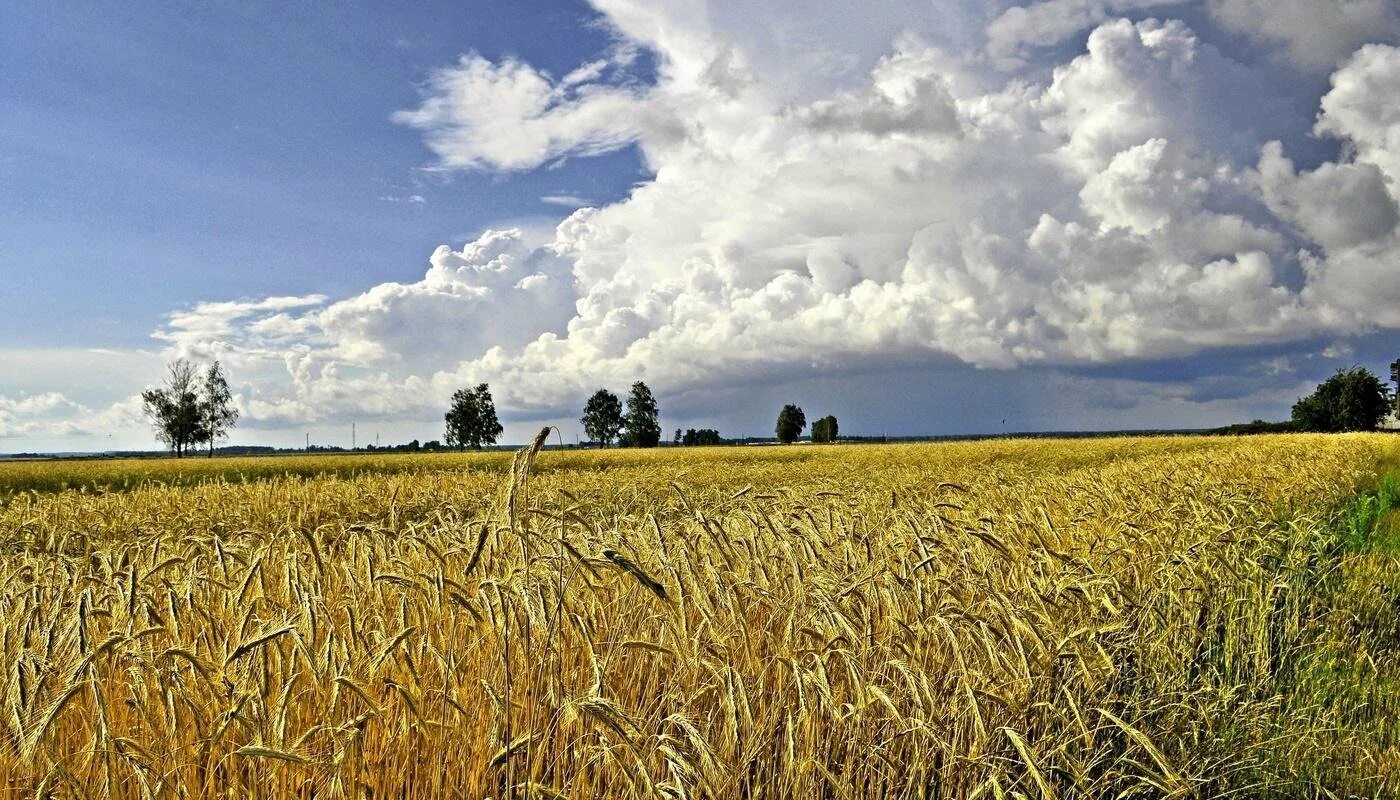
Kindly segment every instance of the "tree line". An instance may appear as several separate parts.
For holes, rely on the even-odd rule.
[[[714,429],[686,429],[683,434],[680,428],[676,428],[673,444],[680,446],[695,446],[718,445],[722,443],[722,439],[718,431]]]
[[[662,434],[657,399],[645,382],[637,381],[632,384],[625,402],[607,388],[600,388],[588,398],[580,421],[589,440],[602,448],[615,442],[624,447],[652,448],[660,444]],[[447,427],[446,440],[449,446],[478,449],[495,443],[502,432],[488,385],[484,383],[473,389],[458,389],[445,416]],[[776,428],[777,438],[784,443],[796,442],[806,425],[805,415],[799,406],[788,404],[780,412]],[[719,445],[722,441],[720,433],[713,429],[689,429],[684,432],[677,428],[672,443],[687,446]],[[838,436],[838,422],[834,416],[825,416],[812,425],[812,441],[817,442],[835,442]]]
[[[240,417],[221,365],[217,360],[204,369],[183,358],[170,362],[163,387],[142,392],[144,410],[158,437],[178,458],[200,445],[207,445],[210,458],[218,441],[226,439]],[[620,446],[647,448],[659,446],[662,434],[657,399],[644,381],[633,382],[625,402],[607,388],[599,388],[587,401],[580,421],[589,440],[604,448],[616,441]],[[496,444],[504,429],[499,419],[488,383],[455,390],[444,418],[446,448],[479,449]],[[800,437],[807,424],[802,408],[789,403],[780,410],[775,431],[779,442],[792,443]],[[723,440],[717,429],[689,429],[684,432],[677,428],[673,444],[689,446],[719,445]],[[839,434],[836,417],[827,415],[812,424],[812,442],[834,442]],[[421,447],[416,440],[403,448],[415,452]],[[438,450],[438,442],[430,442],[421,449]]]
[[[660,441],[659,409],[653,394],[644,382],[638,381],[632,385],[625,410],[621,400],[609,390],[600,389],[587,401],[581,421],[589,438],[604,447],[617,439],[623,446],[642,447],[656,447]],[[450,447],[479,449],[494,444],[504,429],[499,422],[488,384],[483,383],[472,389],[461,389],[454,393],[449,410],[444,416],[447,428],[445,439]]]
[[[168,363],[164,386],[142,392],[143,408],[159,440],[179,458],[204,444],[211,458],[218,442],[227,438],[240,416],[219,360],[202,369],[185,358]],[[1358,366],[1340,370],[1292,406],[1291,420],[1275,423],[1260,420],[1217,430],[1223,433],[1252,433],[1294,431],[1332,432],[1375,430],[1395,408],[1396,399],[1387,384],[1369,370]],[[625,402],[606,388],[598,389],[587,401],[580,421],[589,440],[604,448],[615,441],[626,447],[657,447],[660,443],[659,407],[653,392],[643,381],[633,382]],[[503,430],[488,383],[454,391],[446,415],[445,447],[463,450],[495,445]],[[779,412],[775,427],[776,440],[787,445],[798,440],[807,426],[806,414],[799,405],[787,404]],[[722,444],[723,439],[716,429],[675,429],[674,445],[699,446]],[[828,415],[811,423],[811,441],[818,444],[838,441],[839,425],[836,416]],[[396,448],[410,451],[440,449],[437,441],[420,446],[416,441]],[[1400,361],[1394,367],[1400,380]]]

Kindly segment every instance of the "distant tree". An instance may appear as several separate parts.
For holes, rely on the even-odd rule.
[[[638,381],[632,385],[627,402],[627,409],[624,417],[623,444],[632,447],[657,447],[661,437],[661,429],[658,421],[659,413],[656,401],[651,391],[644,382]]]
[[[778,417],[775,431],[778,439],[781,443],[788,444],[797,440],[806,426],[806,420],[802,409],[796,405],[788,404],[783,407]]]
[[[697,429],[687,429],[682,439],[682,443],[687,446],[694,446],[717,445],[721,443],[721,438],[719,432],[713,429]]]
[[[197,371],[192,363],[184,359],[178,359],[168,365],[168,372],[164,388],[147,390],[142,393],[144,411],[151,421],[157,437],[162,442],[178,457],[182,457],[190,447],[204,440],[206,433],[202,420]]]
[[[503,432],[503,428],[498,419],[488,384],[483,383],[472,389],[459,389],[453,394],[450,409],[445,415],[446,428],[445,439],[448,446],[463,449],[470,447],[478,450],[488,444],[494,444]]]
[[[838,433],[838,423],[836,417],[829,415],[819,419],[813,423],[811,428],[812,434],[812,441],[816,443],[826,443],[833,442],[837,439]]]
[[[417,452],[421,449],[421,445],[418,439],[412,439],[406,446],[406,450],[413,452]]]
[[[202,437],[209,445],[208,455],[212,459],[217,441],[228,437],[230,431],[239,419],[240,413],[234,404],[232,395],[221,367],[220,362],[216,360],[208,367],[200,383],[199,408],[202,426]]]
[[[681,445],[683,436],[681,428],[677,428],[675,431],[673,442],[676,445]]]
[[[581,421],[589,438],[598,442],[603,448],[615,439],[624,426],[624,422],[622,405],[617,396],[605,389],[599,389],[587,402]]]
[[[1387,385],[1367,369],[1360,367],[1340,370],[1317,387],[1314,393],[1298,401],[1292,408],[1292,421],[1298,429],[1306,431],[1329,432],[1374,430],[1391,409],[1391,396]]]
[[[1239,423],[1211,430],[1210,434],[1221,435],[1244,435],[1289,432],[1299,429],[1292,421],[1272,422],[1256,419],[1248,423]]]
[[[479,413],[479,430],[481,435],[480,442],[481,446],[494,445],[503,432],[503,427],[498,418],[493,397],[487,383],[480,383],[475,390]]]

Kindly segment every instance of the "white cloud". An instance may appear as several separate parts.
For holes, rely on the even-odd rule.
[[[540,201],[547,204],[571,208],[579,208],[595,205],[592,202],[576,195],[561,193],[541,196]]]
[[[1084,54],[1054,69],[1052,82],[1037,103],[1042,114],[1039,124],[1062,140],[1059,150],[1063,157],[1085,174],[1101,169],[1116,155],[1151,138],[1166,139],[1181,147],[1212,151],[1237,162],[1255,157],[1262,132],[1286,126],[1294,112],[1258,72],[1223,56],[1216,48],[1201,43],[1193,31],[1181,22],[1148,20],[1134,24],[1121,18],[1101,25],[1089,35]]]
[[[0,413],[17,416],[37,415],[51,413],[57,409],[72,408],[78,406],[58,392],[48,392],[37,396],[9,398],[0,394]]]
[[[1018,63],[1035,48],[1058,44],[1078,33],[1098,25],[1115,16],[1134,11],[1179,4],[1184,0],[1045,0],[1028,5],[1009,8],[989,24],[986,29],[988,51],[995,58],[1009,64]]]
[[[1251,39],[1285,62],[1307,71],[1329,71],[1339,65],[1364,44],[1400,43],[1400,6],[1392,0],[1204,0],[1211,18],[1225,31]],[[1039,49],[1054,46],[1115,17],[1139,14],[1169,15],[1177,9],[1196,5],[1199,0],[1043,0],[1006,9],[985,27],[987,52],[1001,67],[1020,67]]]
[[[458,252],[442,245],[431,255],[429,268],[422,280],[410,284],[384,283],[361,295],[337,302],[316,313],[312,322],[338,359],[361,365],[388,363],[417,367],[424,363],[441,364],[476,354],[491,346],[518,346],[547,330],[562,330],[568,318],[568,303],[572,299],[567,266],[546,249],[530,249],[520,230],[490,231]]]
[[[380,284],[361,294],[329,304],[321,295],[203,304],[173,314],[156,337],[170,343],[172,354],[201,360],[223,359],[247,390],[246,424],[282,424],[356,412],[391,417],[442,401],[421,376],[479,354],[492,347],[520,347],[546,331],[564,332],[573,296],[568,265],[549,249],[531,246],[522,230],[489,231],[457,252],[443,245],[430,256],[428,270],[418,282]]]
[[[1321,102],[1322,111],[1316,132],[1348,140],[1354,148],[1356,161],[1365,164],[1373,164],[1385,173],[1393,189],[1400,181],[1400,103],[1395,102],[1397,88],[1400,84],[1400,47],[1370,45],[1359,50],[1332,78],[1332,88]]]
[[[1400,219],[1395,200],[1388,192],[1384,175],[1375,165],[1364,163],[1324,163],[1312,172],[1296,173],[1292,161],[1285,157],[1280,142],[1270,142],[1263,150],[1259,166],[1264,197],[1280,216],[1295,223],[1308,238],[1325,251],[1336,252],[1384,238],[1393,233]]]
[[[602,5],[621,35],[657,52],[658,83],[644,88],[625,81],[617,56],[583,65],[558,81],[526,64],[469,57],[434,76],[421,107],[398,118],[420,129],[442,168],[516,170],[636,143],[655,175],[619,202],[574,211],[542,245],[515,231],[491,231],[459,251],[439,247],[421,281],[384,284],[331,304],[318,297],[203,305],[175,314],[161,336],[178,349],[240,359],[250,424],[286,423],[347,413],[424,414],[464,382],[490,381],[505,409],[543,414],[571,408],[590,389],[644,378],[668,394],[885,365],[955,363],[991,369],[1025,365],[1070,366],[1189,356],[1219,348],[1351,335],[1375,325],[1400,327],[1400,287],[1393,287],[1400,178],[1400,50],[1364,47],[1335,74],[1316,131],[1343,143],[1344,157],[1300,171],[1273,137],[1290,106],[1263,67],[1246,67],[1201,41],[1183,22],[1107,20],[1094,29],[1083,52],[1032,77],[1005,77],[976,53],[960,54],[913,34],[901,35],[861,81],[787,91],[788,75],[725,34],[695,3],[658,6],[610,0]],[[1120,6],[1053,1],[1092,21]],[[1035,10],[1009,42],[1044,42],[1031,24]]]
[[[880,137],[892,135],[956,134],[960,129],[956,106],[946,79],[928,59],[934,54],[915,37],[905,37],[894,54],[877,65],[868,88],[860,91],[842,93],[830,99],[818,100],[801,109],[800,115],[807,127],[816,132],[853,133]]]
[[[327,299],[322,295],[309,295],[301,297],[272,297],[260,300],[201,302],[189,309],[175,311],[170,314],[167,327],[156,334],[156,338],[168,342],[184,355],[218,352],[230,337],[244,337],[250,325],[256,329],[268,319],[288,319],[285,312],[321,304]],[[304,329],[292,327],[286,330],[269,332],[285,334],[271,337],[272,343],[305,333]]]
[[[1317,354],[1323,358],[1332,359],[1347,359],[1352,358],[1355,352],[1354,348],[1349,344],[1345,342],[1338,342],[1327,346]]]
[[[1223,27],[1265,44],[1280,47],[1286,59],[1306,69],[1326,71],[1336,67],[1362,45],[1369,43],[1393,43],[1400,39],[1400,6],[1392,0],[1209,0],[1209,9]]]
[[[1279,215],[1299,226],[1312,246],[1301,255],[1309,279],[1303,295],[1331,320],[1342,325],[1400,327],[1400,285],[1395,270],[1400,261],[1400,112],[1392,98],[1400,97],[1400,48],[1373,45],[1361,49],[1332,77],[1332,88],[1321,102],[1322,111],[1316,129],[1319,134],[1342,138],[1352,157],[1340,163],[1324,163],[1311,172],[1296,173],[1276,143],[1266,146],[1260,162],[1260,178],[1265,198]]]
[[[392,115],[395,121],[422,131],[443,168],[520,170],[533,168],[558,157],[595,155],[622,148],[641,136],[652,113],[646,101],[646,89],[635,85],[602,83],[597,81],[612,65],[604,60],[583,66],[558,81],[526,64],[510,59],[497,64],[470,53],[453,66],[435,71],[429,80],[421,107]]]
[[[105,436],[115,431],[125,432],[141,424],[142,416],[141,397],[135,396],[123,399],[104,409],[94,410],[57,392],[49,392],[38,395],[24,396],[0,396],[0,439],[32,439],[39,438],[56,439],[81,437],[92,438]]]

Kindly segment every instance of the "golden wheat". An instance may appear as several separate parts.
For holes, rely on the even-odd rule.
[[[182,465],[163,483],[158,465],[53,494],[11,486],[0,519],[0,786],[16,796],[203,797],[1069,797],[1372,794],[1400,792],[1395,723],[1400,611],[1387,554],[1349,552],[1335,543],[1340,509],[1396,449],[1382,436],[1133,439],[588,453],[541,452],[544,434],[515,457],[431,457],[377,471],[299,462],[300,474],[239,475]]]

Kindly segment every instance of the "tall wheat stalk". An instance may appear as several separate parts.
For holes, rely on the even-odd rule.
[[[851,797],[1386,796],[1400,791],[1396,734],[1400,567],[1385,546],[1390,505],[1377,490],[1364,507],[1347,500],[1397,448],[1375,436],[1003,441],[924,446],[582,453],[544,449],[547,429],[511,459],[454,457],[443,467],[356,474],[289,475],[160,484],[157,472],[121,491],[14,494],[0,512],[0,783],[22,796],[263,797]]]

